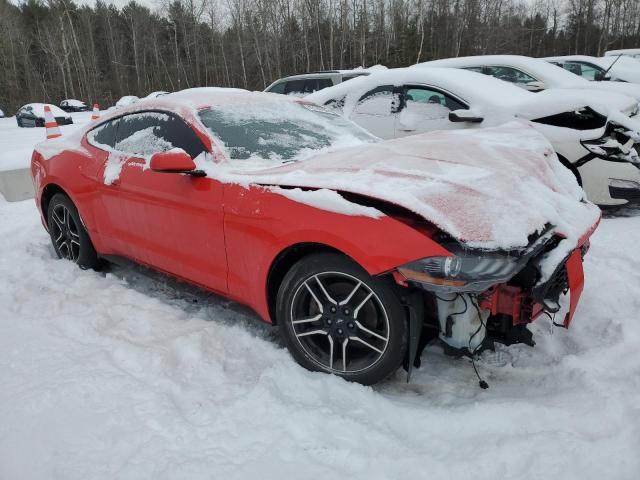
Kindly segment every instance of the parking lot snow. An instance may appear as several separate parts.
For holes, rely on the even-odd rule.
[[[46,139],[46,133],[44,128],[22,128],[18,127],[14,116],[7,118],[0,118],[0,171],[29,168],[32,153],[36,144]],[[78,113],[71,113],[74,123],[70,125],[66,125],[60,126],[63,137],[68,135],[89,122],[92,112],[82,112]]]
[[[491,478],[636,479],[640,470],[640,352],[640,261],[636,251],[640,230],[640,217],[605,219],[595,235],[585,264],[587,287],[570,331],[555,329],[543,318],[534,324],[536,348],[518,345],[483,353],[478,366],[492,388],[480,391],[469,361],[445,357],[438,346],[428,347],[410,385],[402,372],[375,388],[348,383],[336,377],[304,371],[279,344],[276,333],[243,307],[136,267],[112,267],[106,272],[83,271],[55,257],[32,200],[11,204],[0,200],[0,394],[0,479],[85,479],[324,478]]]

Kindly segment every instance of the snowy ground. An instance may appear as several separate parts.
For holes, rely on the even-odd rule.
[[[551,330],[548,320],[542,318],[534,327],[538,345],[534,348],[518,345],[483,354],[478,367],[492,388],[480,391],[469,361],[446,358],[438,346],[428,348],[410,386],[402,373],[373,389],[300,369],[278,342],[276,333],[240,306],[136,267],[113,267],[107,272],[82,271],[55,257],[32,201],[6,203],[0,198],[0,480],[57,479],[287,479],[352,478],[375,479],[422,478],[638,480],[640,474],[640,256],[636,252],[640,231],[640,216],[605,219],[594,236],[586,264],[587,285],[571,331]],[[23,135],[44,135],[43,129],[23,130]],[[0,165],[8,161],[7,151],[0,152]],[[0,140],[8,133],[0,125]]]
[[[301,370],[281,347],[274,332],[244,308],[137,268],[113,268],[107,274],[81,270],[55,258],[32,201],[0,204],[0,368],[0,479],[249,478],[347,478],[497,478],[637,479],[640,471],[640,298],[640,261],[635,251],[640,233],[640,218],[606,219],[595,236],[586,264],[587,286],[571,331],[551,330],[546,319],[536,324],[537,347],[513,346],[482,357],[479,367],[492,388],[480,391],[468,361],[445,358],[438,347],[428,349],[411,385],[405,385],[402,373],[373,389]]]
[[[45,128],[22,128],[18,127],[14,116],[5,118],[0,118],[0,171],[10,170],[29,167],[34,144],[46,139]],[[92,112],[80,112],[71,114],[75,124],[60,127],[63,135],[68,134],[89,122]]]

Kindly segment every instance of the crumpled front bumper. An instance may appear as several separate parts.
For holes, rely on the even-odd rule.
[[[533,321],[545,312],[552,316],[555,324],[568,328],[573,319],[584,288],[583,258],[586,253],[589,243],[585,241],[560,262],[552,275],[544,282],[536,285],[532,288],[520,285],[501,284],[491,288],[479,296],[479,306],[489,311],[491,316],[506,315],[511,317],[513,326],[525,325]],[[562,309],[562,303],[568,303],[567,309]],[[562,313],[562,318],[554,318],[558,313]]]

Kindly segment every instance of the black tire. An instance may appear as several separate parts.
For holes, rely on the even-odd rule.
[[[58,193],[53,196],[49,203],[47,214],[47,220],[49,232],[54,249],[59,258],[63,258],[75,262],[81,269],[98,268],[99,260],[97,253],[74,205],[70,198],[62,193]]]
[[[408,329],[404,311],[393,285],[388,279],[370,276],[363,268],[345,256],[331,253],[309,255],[296,263],[285,276],[278,292],[276,307],[277,322],[283,339],[289,351],[298,363],[309,370],[336,374],[348,380],[367,385],[374,384],[384,379],[397,370],[404,358],[407,346]]]

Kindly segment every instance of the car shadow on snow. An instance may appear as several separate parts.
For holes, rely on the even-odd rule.
[[[276,329],[264,322],[249,308],[211,292],[139,264],[125,260],[119,261],[118,263],[106,262],[101,269],[102,275],[110,274],[126,282],[129,287],[136,291],[179,309],[190,315],[201,313],[200,317],[205,319],[231,325],[241,326],[255,335],[283,347]],[[225,314],[220,315],[221,309]]]

